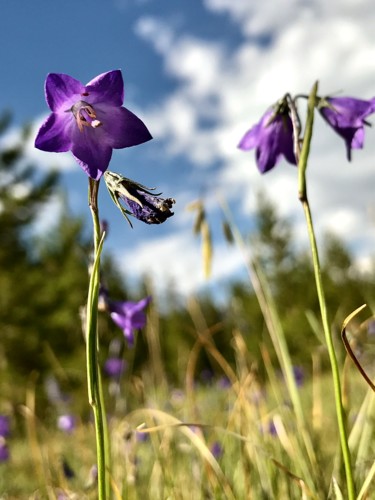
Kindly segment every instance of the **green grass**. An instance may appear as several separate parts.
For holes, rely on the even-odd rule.
[[[216,499],[327,498],[333,475],[342,489],[345,483],[338,462],[338,442],[330,376],[320,374],[308,379],[299,390],[301,400],[317,459],[315,469],[309,464],[284,381],[279,377],[262,387],[252,372],[236,373],[237,382],[224,390],[215,382],[207,386],[195,385],[192,391],[158,390],[135,378],[122,387],[123,392],[116,404],[121,408],[121,399],[137,390],[138,398],[132,398],[131,406],[138,409],[127,413],[122,411],[115,412],[110,421],[112,449],[112,484],[114,498],[145,499]],[[15,437],[10,439],[11,461],[0,465],[0,491],[5,499],[56,498],[59,491],[64,491],[72,498],[96,498],[95,488],[88,488],[90,470],[95,461],[95,437],[92,423],[80,423],[72,434],[64,434],[53,427],[46,427],[33,416],[32,412],[23,410],[28,431],[23,439]],[[373,440],[375,413],[374,395],[367,410],[360,408],[368,390],[364,382],[351,367],[347,372],[346,400],[351,409],[348,413],[349,430],[360,417],[362,422],[351,441],[353,457],[357,457],[355,471],[359,490],[373,462],[375,447]],[[64,477],[62,464],[63,456],[76,475],[72,480]],[[222,455],[216,458],[211,453],[212,445],[217,442],[222,446]],[[141,424],[148,437],[144,442],[137,439],[136,429]],[[270,425],[278,431],[270,434]],[[277,394],[282,396],[282,403],[278,402]]]

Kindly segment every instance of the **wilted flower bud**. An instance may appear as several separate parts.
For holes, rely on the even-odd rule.
[[[168,218],[174,214],[170,209],[175,202],[174,198],[162,198],[158,196],[162,193],[155,194],[151,192],[154,188],[148,188],[138,183],[113,172],[107,171],[104,176],[105,181],[110,194],[114,202],[131,225],[128,215],[132,215],[138,219],[148,224],[158,224],[162,223]],[[120,200],[128,205],[127,209],[121,204]]]

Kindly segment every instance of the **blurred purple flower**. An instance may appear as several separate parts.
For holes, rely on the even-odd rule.
[[[201,381],[205,384],[211,384],[213,380],[214,376],[213,372],[209,368],[205,368],[201,371],[200,375]]]
[[[4,438],[9,436],[10,432],[10,420],[8,416],[4,415],[0,415],[0,437],[2,437]]]
[[[289,112],[289,108],[285,98],[274,107],[268,110],[257,124],[252,127],[243,137],[238,146],[241,150],[250,150],[256,148],[256,161],[258,169],[262,174],[272,169],[278,162],[283,155],[289,163],[296,164],[293,141],[293,127]]]
[[[9,449],[5,439],[1,436],[0,437],[0,462],[4,462],[9,460],[10,453],[9,455]]]
[[[220,443],[216,441],[211,445],[210,450],[213,456],[217,459],[218,459],[222,456],[223,452],[223,449]]]
[[[366,118],[375,111],[375,98],[369,101],[348,97],[342,97],[332,98],[328,97],[321,100],[318,106],[320,113],[330,126],[334,129],[336,133],[344,139],[347,151],[347,159],[351,161],[351,149],[362,149],[364,142],[364,126],[370,124],[366,122]]]
[[[59,429],[65,432],[70,433],[75,429],[76,425],[76,418],[72,415],[66,414],[58,417],[57,426]]]
[[[113,378],[119,378],[124,372],[126,368],[126,363],[124,359],[116,358],[112,357],[107,359],[104,365],[104,370],[108,377]]]
[[[219,388],[223,389],[227,389],[232,387],[232,384],[230,380],[227,376],[222,376],[217,380],[217,384]]]
[[[300,387],[303,385],[304,379],[304,371],[302,367],[300,366],[293,366],[293,372],[296,383],[297,386]]]
[[[277,436],[277,430],[273,420],[270,420],[268,424],[268,433],[273,436]]]
[[[35,147],[41,150],[51,152],[62,152],[71,151],[79,164],[89,177],[98,180],[108,167],[112,154],[112,150],[138,145],[151,139],[151,135],[142,121],[126,108],[122,107],[124,96],[124,87],[122,75],[120,70],[114,70],[99,75],[85,85],[67,74],[48,73],[45,84],[45,95],[47,103],[52,112],[42,125],[35,140]]]
[[[149,438],[149,434],[145,432],[141,432],[137,431],[135,433],[136,440],[139,442],[144,442],[148,440]]]
[[[132,225],[127,215],[131,215],[140,220],[148,224],[159,224],[164,222],[168,218],[175,214],[170,210],[175,202],[174,198],[160,198],[160,193],[156,194],[152,193],[152,189],[148,188],[143,185],[112,172],[108,171],[104,177],[108,190],[114,202],[131,225]],[[123,206],[120,200],[128,205],[128,209]]]
[[[134,330],[140,329],[144,327],[146,323],[146,316],[143,310],[149,303],[151,301],[151,297],[149,296],[137,302],[127,301],[109,301],[109,308],[111,317],[118,327],[122,329],[125,337],[129,345],[133,345],[134,341]]]

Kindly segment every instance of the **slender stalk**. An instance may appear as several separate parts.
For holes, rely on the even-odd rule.
[[[298,161],[299,181],[299,198],[302,204],[306,220],[311,250],[316,286],[319,302],[324,333],[331,366],[334,389],[334,395],[336,410],[339,434],[346,476],[348,500],[354,500],[355,496],[355,491],[347,432],[345,422],[345,414],[342,402],[341,387],[339,369],[334,347],[333,340],[327,310],[318,251],[311,213],[307,195],[306,178],[306,171],[312,135],[315,105],[318,85],[316,82],[309,97],[306,125],[302,148],[297,157]]]
[[[98,476],[98,496],[99,500],[104,500],[108,499],[110,494],[109,481],[109,472],[110,468],[109,463],[109,443],[105,409],[98,358],[99,349],[98,332],[98,302],[100,279],[100,257],[104,239],[104,234],[101,238],[98,205],[97,201],[99,185],[99,181],[89,179],[89,204],[93,222],[94,236],[94,262],[92,266],[89,287],[87,306],[86,355],[89,402],[93,409],[95,424]]]
[[[255,257],[251,255],[238,228],[235,224],[228,205],[222,200],[222,208],[229,223],[235,240],[243,255],[247,271],[258,301],[281,367],[286,382],[298,425],[311,465],[311,469],[305,467],[305,460],[300,460],[299,464],[303,473],[304,477],[309,477],[309,485],[314,488],[310,470],[317,468],[317,462],[313,445],[308,431],[296,382],[293,372],[292,364],[288,347],[279,315],[266,278],[260,266]]]

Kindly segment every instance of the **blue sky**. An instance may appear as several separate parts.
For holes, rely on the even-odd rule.
[[[110,222],[110,232],[106,247],[116,256],[125,274],[135,278],[145,272],[150,273],[161,288],[171,278],[184,296],[205,286],[199,243],[192,235],[192,214],[185,209],[187,204],[203,195],[213,230],[215,247],[213,277],[208,286],[217,289],[233,276],[243,272],[241,257],[236,249],[228,247],[221,236],[219,196],[226,198],[241,229],[250,231],[257,190],[263,189],[275,200],[282,214],[294,220],[297,244],[306,244],[306,232],[296,193],[296,170],[284,162],[266,176],[259,176],[252,153],[239,152],[236,146],[243,133],[260,118],[266,108],[286,92],[306,93],[317,78],[322,92],[369,98],[374,97],[375,8],[370,0],[357,2],[337,0],[267,0],[260,2],[245,0],[208,0],[177,2],[162,0],[67,0],[63,2],[29,1],[2,2],[0,38],[0,59],[2,70],[0,109],[11,109],[14,114],[14,128],[7,141],[14,140],[22,123],[32,122],[35,130],[48,112],[43,93],[44,80],[48,72],[67,73],[85,83],[104,71],[121,68],[125,84],[125,105],[143,119],[155,139],[144,145],[115,152],[109,168],[149,186],[157,186],[168,197],[176,197],[175,216],[161,226],[150,227],[136,221],[132,231],[111,203],[103,182],[100,198],[102,216]],[[367,130],[366,149],[354,152],[352,164],[347,163],[342,141],[317,119],[308,185],[319,235],[329,229],[337,232],[355,252],[362,268],[368,266],[375,244],[373,218],[375,131]],[[35,151],[30,143],[28,151],[31,160],[43,171],[53,165],[61,170],[64,185],[69,192],[69,204],[74,213],[88,214],[86,203],[87,179],[69,153],[56,155]],[[57,198],[47,212],[41,214],[40,227],[45,230],[58,212],[60,205]]]

